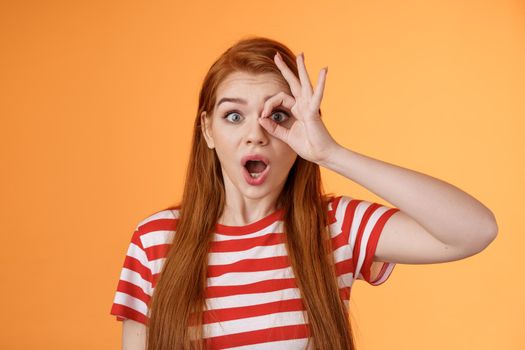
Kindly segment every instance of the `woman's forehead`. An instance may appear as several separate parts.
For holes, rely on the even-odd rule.
[[[288,91],[289,87],[284,78],[274,73],[252,73],[236,71],[227,76],[219,85],[217,91],[217,97],[224,93],[231,91],[243,92],[244,89],[249,88],[267,89],[270,90],[281,90]]]

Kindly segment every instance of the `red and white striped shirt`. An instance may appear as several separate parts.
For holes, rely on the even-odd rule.
[[[207,286],[205,292],[208,307],[203,316],[203,329],[208,349],[304,349],[309,336],[307,315],[301,298],[287,254],[283,239],[282,208],[255,222],[244,226],[228,226],[217,223],[209,252]],[[372,281],[371,270],[376,246],[385,223],[399,209],[344,196],[331,198],[328,208],[329,225],[340,295],[348,308],[351,288],[355,276],[373,285],[383,284],[390,275],[396,264],[379,262],[382,266],[376,278]],[[179,214],[178,209],[167,209],[152,214],[137,225],[127,251],[110,314],[116,316],[118,320],[131,319],[147,325],[149,318],[149,302],[174,235]]]

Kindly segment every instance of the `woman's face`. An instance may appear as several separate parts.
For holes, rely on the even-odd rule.
[[[211,114],[204,112],[201,116],[204,136],[209,147],[214,148],[220,161],[227,194],[234,190],[236,195],[251,199],[259,199],[271,194],[276,198],[282,189],[288,174],[296,159],[297,155],[286,143],[272,136],[260,125],[258,120],[261,115],[266,99],[282,91],[291,95],[288,85],[279,79],[277,75],[269,73],[257,74],[236,71],[227,76],[218,87],[217,92],[216,103]],[[288,129],[294,122],[294,118],[289,110],[280,106],[274,109],[270,118]],[[249,162],[245,163],[247,159],[253,159],[257,156],[261,156],[266,166],[260,162]]]

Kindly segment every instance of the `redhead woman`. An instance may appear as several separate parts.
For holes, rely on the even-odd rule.
[[[358,279],[375,286],[385,282],[396,264],[427,264],[454,261],[479,253],[495,239],[498,229],[493,213],[479,201],[456,187],[436,178],[369,157],[346,148],[334,140],[323,123],[320,107],[328,69],[321,69],[315,88],[311,85],[303,54],[296,55],[286,46],[270,38],[254,37],[239,41],[223,53],[211,67],[203,82],[193,129],[193,140],[182,200],[178,205],[151,213],[139,222],[132,236],[121,273],[111,311],[123,324],[123,348],[155,350],[194,349],[286,349],[355,350],[348,311],[351,286]],[[394,205],[390,207],[361,199],[323,193],[320,172],[321,165],[361,185]]]

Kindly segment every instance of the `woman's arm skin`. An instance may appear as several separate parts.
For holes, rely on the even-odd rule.
[[[386,223],[376,249],[375,260],[402,263],[423,264],[458,260],[478,253],[488,246],[495,238],[499,230],[493,213],[479,201],[455,186],[433,177],[360,154],[336,144],[333,149],[325,159],[318,163],[361,185],[400,209]]]
[[[497,235],[498,227],[493,213],[479,201],[458,188],[439,179],[408,169],[375,159],[342,147],[332,138],[321,119],[319,107],[322,99],[327,72],[327,67],[320,71],[317,85],[314,89],[310,81],[302,53],[296,57],[299,77],[295,75],[277,53],[273,59],[289,86],[293,97],[282,91],[266,101],[259,122],[262,127],[272,135],[285,142],[296,151],[299,156],[332,170],[361,185],[401,209],[390,217],[385,225],[377,246],[374,261],[414,264],[436,263],[457,260],[476,254],[489,245]],[[289,109],[296,119],[289,129],[269,118],[274,107],[281,105]]]
[[[146,350],[146,326],[141,323],[130,319],[122,321],[122,350]]]

